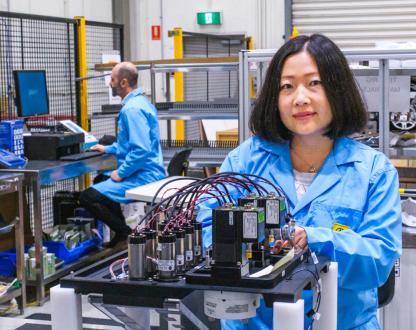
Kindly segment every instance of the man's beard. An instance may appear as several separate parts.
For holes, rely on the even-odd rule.
[[[117,87],[111,87],[112,92],[112,96],[114,97],[118,96],[117,91]]]

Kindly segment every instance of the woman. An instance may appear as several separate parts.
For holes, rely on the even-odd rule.
[[[347,137],[363,129],[367,119],[365,107],[347,61],[337,46],[325,36],[317,34],[310,36],[299,36],[285,43],[277,52],[270,63],[264,85],[250,119],[250,128],[254,135],[229,154],[220,170],[261,175],[279,185],[286,194],[291,211],[298,224],[295,234],[294,244],[301,248],[309,248],[318,255],[325,255],[338,262],[339,276],[338,305],[338,329],[380,329],[376,318],[377,302],[377,288],[385,282],[394,263],[401,253],[401,219],[398,174],[389,160],[381,153]],[[250,319],[247,328],[272,328],[271,311],[260,307],[256,318]],[[204,225],[205,246],[211,245],[210,211],[204,205],[197,216]],[[229,328],[243,328],[242,322],[226,322],[222,325]]]

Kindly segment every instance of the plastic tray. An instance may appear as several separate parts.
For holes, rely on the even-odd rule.
[[[55,253],[56,257],[63,260],[65,264],[71,263],[79,258],[91,250],[97,247],[101,244],[101,240],[97,238],[92,238],[94,239],[87,240],[81,243],[73,249],[69,250],[62,241],[54,242],[56,241],[48,241],[44,240],[43,245],[47,247],[49,253]]]

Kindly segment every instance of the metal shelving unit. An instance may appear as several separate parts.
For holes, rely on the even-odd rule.
[[[172,98],[170,84],[170,74],[177,72],[224,72],[237,71],[239,67],[238,57],[223,57],[197,58],[168,60],[140,61],[133,62],[139,71],[149,70],[150,74],[151,92],[151,100],[158,110],[158,119],[168,121],[168,138],[171,140],[170,120],[201,120],[210,119],[221,120],[238,119],[239,114],[238,107],[238,101],[233,102],[228,100],[211,102],[212,101],[196,101],[172,102]],[[189,160],[192,166],[201,167],[215,167],[220,165],[232,147],[218,148],[214,146],[207,145],[202,147],[194,144],[189,144],[185,141],[174,146],[162,143],[163,154],[165,162],[170,160],[176,151],[182,148],[190,146],[193,150]],[[166,98],[168,102],[156,103],[156,74],[166,74]],[[100,71],[111,70],[112,65],[100,64],[96,64],[95,70]],[[104,116],[117,116],[117,113],[112,115],[101,115]]]
[[[371,75],[377,75],[379,78],[380,102],[379,119],[379,150],[392,158],[416,158],[416,147],[389,147],[390,136],[390,115],[389,102],[390,76],[393,74],[400,74],[404,72],[407,74],[414,73],[416,68],[410,69],[389,69],[389,60],[416,60],[416,49],[394,50],[375,50],[357,50],[345,51],[344,53],[348,60],[356,62],[367,61],[374,61],[378,62],[378,68],[358,69],[353,70],[355,75],[364,75],[371,71]],[[239,78],[240,82],[239,93],[239,140],[242,141],[248,138],[250,134],[248,126],[249,118],[252,107],[250,97],[249,84],[250,76],[257,75],[257,90],[260,90],[263,82],[263,78],[268,64],[276,52],[276,50],[254,50],[250,51],[241,51],[239,58]],[[253,72],[253,68],[257,68],[255,72]],[[409,101],[410,99],[410,89],[409,91]]]
[[[24,219],[23,208],[23,175],[16,173],[9,173],[7,174],[0,174],[0,199],[2,195],[15,193],[17,197],[18,209],[17,208],[14,227],[15,237],[16,259],[16,277],[20,283],[20,288],[14,288],[10,290],[5,294],[0,297],[0,305],[14,298],[18,298],[20,313],[23,314],[26,303],[26,282],[24,272],[25,267],[24,264],[24,232],[23,223]]]

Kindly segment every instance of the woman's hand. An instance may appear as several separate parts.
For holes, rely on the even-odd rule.
[[[292,246],[296,248],[298,248],[302,250],[306,250],[308,247],[308,243],[306,230],[303,227],[297,226],[296,225],[295,230],[294,238],[291,242]]]

